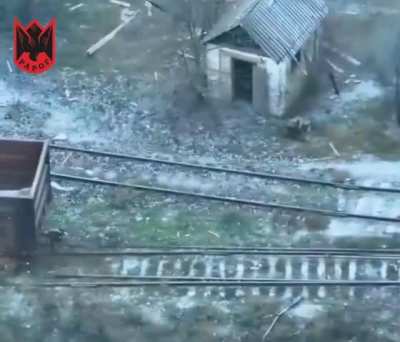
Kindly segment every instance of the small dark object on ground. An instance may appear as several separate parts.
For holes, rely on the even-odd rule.
[[[49,239],[50,247],[52,251],[54,250],[56,245],[61,242],[62,242],[63,239],[67,234],[64,230],[60,229],[52,229],[54,230],[49,230],[45,232],[43,232],[43,235]]]
[[[298,116],[294,117],[295,118],[290,119],[287,125],[287,136],[292,139],[296,139],[296,140],[304,138],[305,134],[311,131],[311,121],[308,119],[303,118]]]
[[[329,77],[333,87],[335,93],[338,97],[340,95],[340,91],[334,74],[331,72],[329,72]]]

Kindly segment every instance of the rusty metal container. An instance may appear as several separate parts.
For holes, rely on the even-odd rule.
[[[41,224],[48,205],[51,199],[50,173],[49,154],[49,145],[47,141],[34,141],[8,140],[0,139],[0,256],[9,255],[17,255],[30,252],[35,248],[36,240],[36,233]]]

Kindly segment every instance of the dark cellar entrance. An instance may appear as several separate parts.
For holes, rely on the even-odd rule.
[[[233,59],[233,81],[234,99],[238,99],[246,101],[252,104],[253,96],[253,64],[242,60]]]

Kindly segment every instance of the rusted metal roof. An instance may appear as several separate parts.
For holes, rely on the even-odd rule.
[[[288,56],[293,57],[311,35],[319,26],[321,22],[328,14],[328,8],[323,0],[243,0],[220,20],[205,38],[203,42],[210,42],[222,34],[240,26],[247,31],[250,36],[260,47],[266,54],[278,63]]]

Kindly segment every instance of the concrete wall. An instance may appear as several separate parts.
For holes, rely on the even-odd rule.
[[[222,49],[214,45],[210,44],[207,47],[207,69],[208,89],[209,97],[231,102],[233,100],[232,85],[233,80],[232,73],[232,60],[230,56],[224,53],[223,53]]]
[[[269,100],[268,89],[269,84],[267,80],[266,65],[267,58],[258,55],[253,53],[245,52],[240,50],[208,44],[207,47],[207,67],[208,89],[209,97],[229,102],[233,101],[233,59],[245,61],[253,64],[253,104],[256,111],[265,114],[268,112],[268,104]]]

